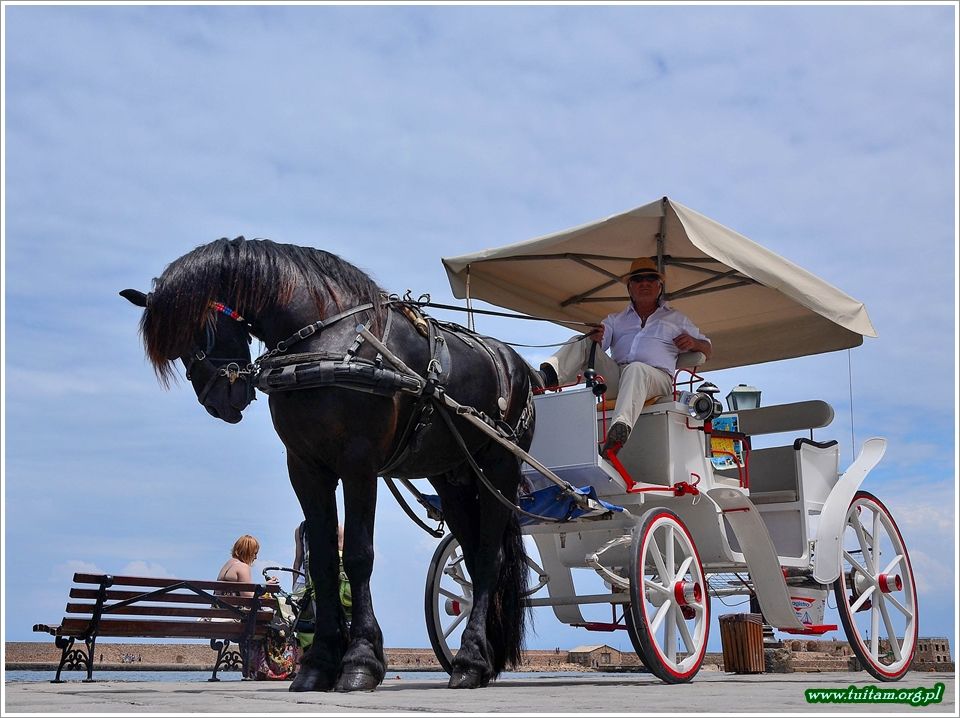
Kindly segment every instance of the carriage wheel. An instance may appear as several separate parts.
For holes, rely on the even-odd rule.
[[[455,650],[450,646],[460,646],[463,631],[468,622],[473,600],[473,584],[466,567],[460,545],[451,533],[440,541],[429,566],[425,591],[425,613],[427,632],[434,652],[441,666],[447,673],[451,673]]]
[[[630,570],[630,620],[626,624],[642,661],[653,674],[667,683],[689,682],[701,667],[706,651],[710,620],[710,605],[705,574],[691,535],[679,517],[669,509],[659,508],[646,512],[633,542],[633,554]]]
[[[842,541],[841,574],[833,585],[841,621],[851,647],[868,673],[882,681],[899,680],[908,670],[916,649],[918,632],[918,608],[916,586],[910,562],[902,537],[892,516],[883,504],[869,492],[861,491],[855,495],[848,511]]]

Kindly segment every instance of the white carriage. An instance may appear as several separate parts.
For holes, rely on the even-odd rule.
[[[536,396],[536,433],[524,471],[529,498],[520,506],[535,509],[539,492],[554,501],[558,485],[593,491],[568,521],[523,521],[540,557],[529,559],[536,581],[526,600],[529,606],[549,606],[562,623],[602,631],[624,629],[645,666],[666,683],[689,682],[699,670],[706,652],[714,599],[749,594],[770,626],[795,634],[819,634],[842,629],[864,668],[878,680],[898,680],[908,671],[918,640],[917,588],[903,539],[888,508],[860,486],[886,450],[884,438],[867,439],[853,463],[840,472],[838,442],[814,440],[813,431],[831,424],[834,410],[822,400],[694,416],[684,391],[696,392],[700,370],[682,367],[677,371],[674,394],[648,402],[615,466],[597,455],[609,420],[601,398],[586,384]],[[849,348],[874,334],[863,305],[798,267],[695,212],[665,198],[635,210],[549,237],[444,262],[456,294],[558,321],[596,321],[626,303],[620,278],[636,256],[656,256],[665,270],[668,298],[713,340],[714,356],[701,369],[707,371]],[[441,541],[428,571],[425,599],[428,633],[441,664],[448,669],[471,603],[471,582],[455,539],[448,535]],[[596,572],[603,580],[603,590],[579,594],[574,571]],[[783,445],[752,450],[752,438],[770,433],[787,437]],[[610,606],[608,620],[585,619],[583,608],[598,604]],[[840,626],[825,622],[824,606],[834,604]],[[702,355],[685,356],[688,364],[702,364]]]

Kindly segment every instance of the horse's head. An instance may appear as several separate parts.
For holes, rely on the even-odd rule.
[[[192,338],[192,344],[168,348],[164,360],[169,363],[178,359],[184,364],[187,378],[193,386],[199,401],[212,416],[233,424],[242,420],[242,412],[255,398],[255,387],[251,364],[249,324],[236,312],[220,303],[214,302],[209,308],[209,312]],[[136,290],[128,289],[119,293],[127,300],[150,311],[149,296]]]

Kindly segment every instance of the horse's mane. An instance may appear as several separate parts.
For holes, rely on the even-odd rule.
[[[174,375],[172,359],[189,353],[205,323],[214,321],[210,302],[222,302],[248,318],[253,318],[290,302],[297,285],[312,291],[317,310],[317,320],[358,304],[371,303],[376,307],[376,322],[382,318],[381,289],[370,277],[348,262],[326,251],[265,240],[247,240],[242,236],[232,240],[222,238],[197,248],[169,264],[159,278],[155,279],[140,326],[146,352],[161,382],[167,384]]]

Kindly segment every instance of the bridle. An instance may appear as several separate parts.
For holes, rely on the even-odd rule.
[[[209,357],[215,343],[215,336],[212,322],[206,325],[206,345],[204,349],[195,349],[184,361],[187,379],[191,380],[191,375],[196,365],[206,366],[211,376],[197,395],[200,403],[205,405],[205,399],[217,381],[222,378],[226,378],[231,386],[242,378],[246,386],[244,407],[255,399],[255,391],[262,362],[268,361],[288,351],[290,347],[302,341],[335,323],[361,312],[374,308],[374,303],[366,303],[354,307],[326,319],[316,321],[302,328],[289,337],[279,342],[275,348],[264,353],[252,362],[247,358]],[[248,331],[248,341],[252,341],[249,334],[250,323],[235,310],[220,302],[210,302],[211,309],[245,325]],[[383,305],[391,304],[395,301],[389,298]]]
[[[225,377],[232,386],[241,376],[249,385],[246,394],[249,398],[247,404],[255,398],[253,376],[255,369],[248,357],[210,357],[209,353],[215,345],[215,339],[213,323],[208,322],[206,326],[206,345],[204,349],[196,349],[185,360],[186,378],[191,381],[191,375],[197,363],[209,369],[210,377],[198,395],[198,401],[202,404],[218,379]],[[238,312],[220,302],[211,302],[210,306],[214,311],[244,324],[249,331],[250,325]],[[247,338],[251,341],[248,330]]]

